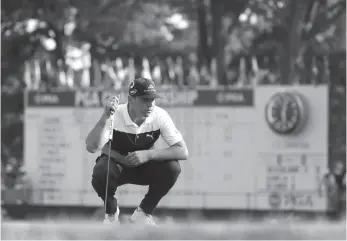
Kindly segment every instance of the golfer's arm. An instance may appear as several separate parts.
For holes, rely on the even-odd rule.
[[[109,131],[110,131],[108,122],[109,123],[111,120],[111,118],[104,115],[100,118],[100,119],[89,133],[86,139],[86,148],[88,152],[93,153],[94,153],[98,151],[108,142],[109,138]]]
[[[125,156],[121,154],[114,150],[110,149],[109,148],[109,144],[106,144],[102,149],[102,153],[106,154],[107,155],[108,155],[110,150],[110,156],[114,159],[119,163],[124,165],[127,166],[128,164],[125,159]]]
[[[187,160],[189,155],[187,146],[186,145],[184,141],[185,140],[182,140],[167,148],[161,149],[155,149],[149,150],[149,159],[152,160],[157,161],[176,160]]]
[[[120,163],[120,164],[127,165],[127,163],[125,159],[125,156],[124,156],[113,150],[111,150],[111,157],[115,159],[116,161]]]

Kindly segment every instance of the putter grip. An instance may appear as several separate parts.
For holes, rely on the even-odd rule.
[[[112,140],[113,138],[113,129],[114,117],[114,113],[111,114],[109,129],[110,131],[109,136],[109,140]]]
[[[114,112],[116,111],[111,110],[110,125],[109,124],[110,129],[109,129],[110,131],[109,136],[109,140],[112,140],[113,138],[113,130],[114,126],[113,128],[114,122]],[[120,95],[118,95],[118,102],[120,98]]]

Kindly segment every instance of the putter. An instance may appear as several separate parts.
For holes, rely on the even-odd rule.
[[[107,171],[106,182],[105,199],[104,204],[104,213],[105,219],[107,215],[106,210],[108,194],[108,190],[109,172],[110,159],[111,149],[111,144],[113,137],[113,125],[114,113],[111,114],[111,115],[110,129],[109,139],[108,143],[109,147],[108,152]],[[119,104],[120,96],[120,95],[118,95],[118,102]]]

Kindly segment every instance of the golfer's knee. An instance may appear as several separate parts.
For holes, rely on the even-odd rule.
[[[155,171],[155,174],[153,174],[155,178],[153,179],[151,185],[150,183],[149,195],[153,200],[157,200],[158,201],[169,192],[176,182],[179,175],[181,171],[181,169],[180,165],[178,161],[167,161],[169,162],[165,162],[158,165]]]
[[[93,182],[93,180],[104,180],[106,179],[107,171],[107,159],[104,157],[99,157],[93,169],[92,180],[92,184]]]
[[[178,177],[181,172],[181,168],[179,162],[175,160],[171,161],[170,161],[163,163],[165,164],[161,166],[160,171],[162,173],[162,177],[167,181],[165,183],[171,184],[173,185],[176,181]]]
[[[173,161],[169,162],[169,172],[174,179],[176,180],[181,172],[181,167],[178,161],[174,160],[176,161]]]
[[[120,171],[117,166],[116,163],[115,164],[111,158],[110,163],[109,167],[108,165],[108,158],[105,156],[101,156],[103,157],[99,157],[93,169],[92,179],[91,183],[94,189],[100,194],[104,192],[105,192],[106,182],[106,178],[108,175],[109,183],[109,188],[116,188],[116,183],[118,178],[120,174]]]
[[[91,182],[92,186],[96,192],[97,192],[99,196],[103,196],[103,194],[105,190],[105,186],[101,180],[99,180],[94,176],[93,175]]]

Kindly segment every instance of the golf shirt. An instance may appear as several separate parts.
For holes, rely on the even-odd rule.
[[[121,154],[126,155],[131,152],[142,150],[147,150],[151,149],[160,136],[170,147],[178,142],[183,140],[181,133],[177,129],[170,116],[165,110],[157,106],[156,105],[150,114],[140,126],[133,122],[129,115],[126,102],[126,104],[120,104],[114,114],[113,131],[113,138],[111,144],[111,148]]]

